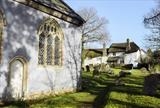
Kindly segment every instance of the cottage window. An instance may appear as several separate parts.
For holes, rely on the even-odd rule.
[[[56,65],[59,66],[62,64],[62,36],[63,38],[62,33],[62,31],[58,23],[53,19],[49,19],[45,20],[43,24],[40,27],[38,32],[39,36],[39,46],[38,63],[40,65],[48,65],[52,66]]]

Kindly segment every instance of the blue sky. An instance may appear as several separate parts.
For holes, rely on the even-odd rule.
[[[112,43],[119,42],[125,42],[127,38],[130,38],[130,40],[135,42],[136,43],[142,48],[144,48],[145,44],[144,38],[146,34],[149,34],[149,30],[144,27],[143,23],[143,19],[144,15],[145,15],[151,11],[151,9],[156,7],[156,3],[155,0],[65,0],[66,3],[70,6],[76,11],[82,8],[87,7],[94,7],[97,11],[99,16],[104,17],[109,20],[109,24],[108,24],[107,28],[111,36],[111,42],[108,46]]]

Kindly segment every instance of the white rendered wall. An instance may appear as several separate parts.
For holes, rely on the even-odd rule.
[[[137,66],[139,57],[139,51],[136,52],[127,54],[124,55],[124,64],[133,64],[134,67]]]

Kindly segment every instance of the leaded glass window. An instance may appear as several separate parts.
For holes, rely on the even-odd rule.
[[[60,65],[60,56],[61,58],[60,49],[60,40],[56,35],[55,41],[55,45],[54,58],[54,64],[56,65]]]
[[[48,35],[47,40],[47,65],[52,65],[52,59],[53,61],[52,53],[53,55],[52,46],[53,39],[51,35]]]
[[[4,23],[3,19],[3,15],[1,11],[0,12],[0,60],[1,62],[2,54],[2,41],[3,29]]]
[[[59,24],[58,24],[56,20],[52,19],[47,19],[49,20],[45,20],[41,26],[39,28],[39,32],[38,30],[39,36],[39,49],[38,60],[38,64],[43,65],[48,65],[52,66],[56,65],[58,66],[62,64],[62,48],[61,50],[62,46],[61,47],[62,43],[62,31]]]
[[[45,57],[44,59],[45,55],[45,35],[43,34],[42,33],[39,37],[39,50],[38,63],[39,64],[43,65],[45,62]]]

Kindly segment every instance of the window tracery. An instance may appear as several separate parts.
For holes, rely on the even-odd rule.
[[[62,63],[62,42],[63,36],[62,31],[59,24],[58,24],[56,20],[52,19],[48,18],[50,19],[45,20],[44,23],[41,24],[39,28],[38,35],[39,33],[39,47],[38,60],[38,64],[41,65],[53,65],[51,66],[55,65],[60,66]]]

